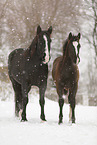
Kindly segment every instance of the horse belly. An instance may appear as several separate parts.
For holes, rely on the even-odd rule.
[[[59,73],[60,70],[60,64],[62,57],[61,56],[57,58],[56,58],[53,64],[52,75],[54,81],[58,81],[57,80],[59,76],[60,71]]]

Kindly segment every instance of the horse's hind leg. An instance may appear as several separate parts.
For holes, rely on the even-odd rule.
[[[59,98],[59,105],[60,109],[59,120],[59,124],[63,123],[62,122],[63,116],[63,111],[64,99],[60,97]]]
[[[76,85],[72,90],[69,90],[69,94],[68,99],[70,106],[70,112],[69,117],[69,121],[72,121],[72,123],[75,123],[75,102],[76,104],[75,100],[77,89]]]
[[[39,91],[40,97],[39,101],[41,109],[41,113],[40,118],[44,121],[46,121],[45,117],[44,108],[45,101],[44,97],[46,89],[46,85],[39,87]]]
[[[28,103],[28,93],[30,90],[30,86],[27,85],[29,84],[25,81],[24,81],[21,87],[22,89],[22,110],[21,108],[22,113],[22,117],[21,121],[27,121],[26,114],[26,107]]]
[[[15,114],[18,118],[19,114],[19,112],[21,108],[22,102],[22,96],[21,89],[21,85],[13,79],[11,79],[11,80],[15,94]]]
[[[59,106],[60,110],[59,115],[59,124],[63,123],[62,122],[63,116],[63,110],[64,100],[62,96],[63,96],[62,89],[63,88],[59,88],[58,86],[57,91],[59,98]]]

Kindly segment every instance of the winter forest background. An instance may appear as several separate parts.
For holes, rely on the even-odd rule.
[[[22,47],[23,48],[27,48],[35,36],[37,26],[40,25],[43,29],[47,29],[51,24],[53,28],[52,38],[51,51],[51,60],[49,63],[49,70],[48,87],[46,92],[46,96],[50,99],[57,101],[57,95],[56,90],[53,83],[51,73],[53,60],[58,56],[62,54],[62,47],[64,40],[68,37],[69,31],[76,35],[80,32],[81,34],[81,42],[80,40],[81,46],[80,55],[81,61],[79,65],[80,74],[79,87],[77,95],[77,103],[85,105],[97,105],[97,89],[96,91],[97,85],[97,1],[95,0],[20,0],[0,0],[0,100],[5,100],[13,98],[14,93],[12,89],[11,83],[8,78],[7,67],[7,62],[9,53],[14,49]],[[35,94],[39,92],[35,87],[31,91],[29,97],[33,93]]]

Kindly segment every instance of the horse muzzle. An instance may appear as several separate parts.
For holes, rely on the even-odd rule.
[[[45,64],[49,63],[49,62],[51,58],[50,56],[48,57],[43,60],[43,64]]]
[[[77,59],[76,63],[79,64],[80,60],[79,54],[78,56],[77,54]]]

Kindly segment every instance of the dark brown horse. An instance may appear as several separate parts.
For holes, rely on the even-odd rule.
[[[16,49],[10,53],[8,60],[8,69],[9,77],[12,83],[15,94],[15,112],[17,117],[20,113],[21,119],[23,121],[27,121],[26,114],[26,106],[28,102],[28,94],[30,90],[33,85],[38,87],[40,96],[39,100],[41,108],[41,119],[45,121],[44,106],[45,101],[44,97],[47,85],[48,71],[48,63],[50,59],[50,43],[51,41],[50,36],[52,32],[52,27],[49,27],[49,29],[45,31],[42,31],[41,27],[39,25],[37,28],[37,33],[30,46],[26,49],[20,48],[21,49]]]
[[[77,64],[80,60],[79,55],[80,42],[79,44],[80,34],[80,32],[77,36],[73,36],[72,33],[69,33],[68,39],[66,40],[64,45],[63,48],[63,56],[61,56],[55,59],[53,65],[52,76],[54,81],[56,85],[57,95],[58,93],[59,99],[59,105],[60,109],[59,120],[59,124],[62,123],[63,116],[63,112],[62,111],[64,103],[64,99],[63,95],[68,95],[68,101],[70,105],[70,111],[69,118],[70,116],[70,121],[72,121],[72,123],[75,123],[75,99],[78,87],[79,73],[78,67]],[[75,46],[75,42],[77,42],[77,46],[76,48]],[[77,52],[76,54],[76,49],[77,47]]]

